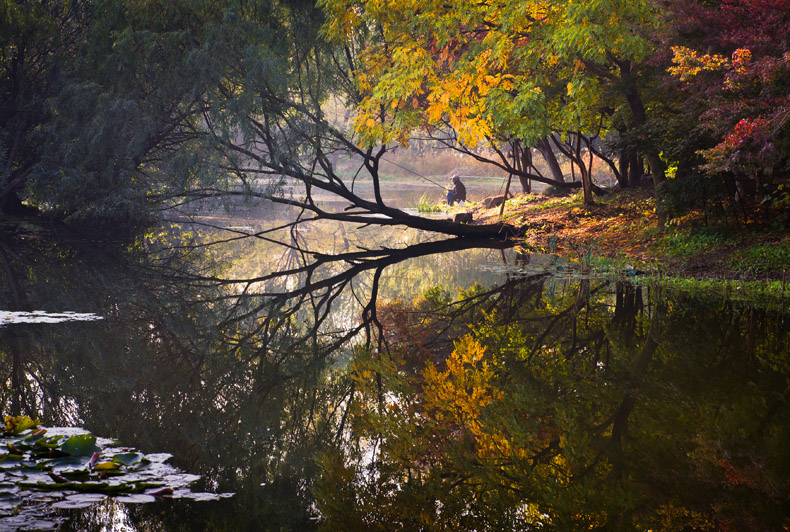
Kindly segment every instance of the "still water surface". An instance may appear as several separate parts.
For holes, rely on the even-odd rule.
[[[462,243],[441,244],[435,235],[392,229],[359,230],[327,225],[263,235],[254,220],[226,220],[216,216],[163,227],[134,242],[105,244],[32,232],[4,240],[0,309],[96,314],[104,319],[50,324],[15,323],[0,327],[3,411],[36,415],[48,424],[78,426],[149,453],[172,452],[174,465],[201,476],[197,490],[236,493],[232,499],[208,502],[172,501],[130,506],[111,499],[71,514],[61,530],[195,531],[210,530],[566,530],[601,527],[622,530],[780,530],[790,513],[790,339],[785,302],[765,299],[736,300],[637,283],[623,274],[600,280],[568,273],[569,269],[552,258]],[[409,252],[380,253],[382,245]]]

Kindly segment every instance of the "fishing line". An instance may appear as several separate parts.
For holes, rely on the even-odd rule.
[[[411,173],[443,189],[443,190],[447,190],[447,187],[417,172],[399,164],[391,161],[382,157],[382,161],[383,160],[388,163],[398,167]]]

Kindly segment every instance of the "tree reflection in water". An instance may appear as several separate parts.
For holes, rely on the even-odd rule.
[[[28,325],[0,328],[0,348],[6,376],[1,395],[5,410],[41,416],[49,423],[76,424],[147,451],[172,451],[174,464],[204,476],[205,488],[238,493],[231,501],[127,507],[128,519],[140,529],[177,530],[345,529],[350,530],[507,530],[540,526],[544,529],[763,529],[784,527],[788,492],[788,339],[779,310],[638,287],[625,281],[562,280],[545,273],[509,276],[493,287],[469,286],[457,293],[436,288],[402,301],[381,301],[380,292],[394,270],[416,257],[474,248],[481,243],[463,239],[418,243],[406,249],[311,253],[297,235],[285,251],[266,254],[270,271],[235,277],[209,247],[174,232],[131,248],[53,243],[45,238],[2,244],[3,306],[15,310],[69,310],[102,314],[103,322],[45,326]],[[70,523],[71,530],[101,528],[87,513]]]
[[[334,448],[321,455],[324,472],[315,489],[327,530],[582,530],[777,530],[787,525],[790,463],[788,456],[788,337],[782,313],[714,298],[702,300],[656,288],[648,293],[628,282],[576,280],[551,294],[552,279],[523,279],[486,308],[467,306],[468,292],[455,302],[437,291],[413,304],[390,307],[385,325],[395,348],[385,352],[360,352],[351,364],[357,392],[349,423],[357,448]],[[440,336],[458,337],[452,349]]]

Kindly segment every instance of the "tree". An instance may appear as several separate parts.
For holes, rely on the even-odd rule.
[[[790,13],[785,2],[772,0],[750,0],[742,3],[724,0],[710,4],[691,1],[675,1],[670,4],[677,24],[677,45],[672,47],[672,67],[668,70],[679,82],[686,101],[683,108],[689,120],[698,121],[706,142],[696,146],[703,158],[701,169],[728,184],[731,195],[750,200],[756,192],[769,199],[786,200],[786,193],[777,193],[776,187],[786,174],[790,157],[788,146],[788,125],[790,118],[790,44],[786,38],[790,28]]]
[[[203,146],[216,160],[215,170],[234,177],[239,185],[238,193],[296,207],[318,218],[360,224],[401,225],[453,235],[498,238],[510,238],[524,231],[503,223],[469,226],[442,220],[421,218],[389,206],[383,200],[380,161],[390,148],[385,144],[374,145],[361,141],[358,133],[344,130],[326,111],[327,102],[334,97],[356,98],[357,93],[352,81],[353,57],[342,49],[327,43],[315,32],[323,14],[317,9],[293,7],[293,12],[272,11],[271,16],[241,8],[206,40],[200,61],[222,66],[222,71],[212,74],[210,90],[203,98]],[[331,211],[322,207],[317,196],[321,192],[347,202],[343,211]],[[353,175],[342,175],[332,162],[339,157],[346,157],[358,163]],[[184,196],[198,199],[222,192],[211,186]],[[285,195],[283,187],[298,186],[296,193]],[[277,33],[261,30],[267,26],[277,26]]]
[[[648,30],[659,24],[658,11],[653,2],[554,2],[550,1],[477,3],[397,2],[383,6],[375,2],[327,0],[323,3],[329,14],[325,33],[348,44],[364,40],[366,47],[359,55],[355,79],[361,98],[356,130],[370,142],[378,140],[386,142],[405,141],[410,131],[448,126],[455,131],[458,144],[472,146],[480,142],[516,139],[529,147],[540,145],[553,132],[560,136],[605,134],[614,111],[611,94],[620,100],[613,105],[628,109],[634,129],[642,129],[648,119],[639,88],[642,65],[651,52]],[[656,147],[645,141],[641,147],[651,166],[656,184],[663,180],[663,169]],[[590,180],[582,173],[586,202],[592,202]]]
[[[317,217],[361,224],[400,225],[452,234],[507,239],[524,232],[509,225],[472,226],[418,217],[384,204],[378,164],[389,148],[360,142],[355,133],[343,130],[325,111],[331,98],[355,98],[356,90],[351,83],[349,58],[343,49],[328,45],[317,33],[324,16],[313,6],[298,2],[278,4],[269,1],[208,3],[180,2],[141,2],[109,0],[89,4],[90,12],[69,61],[63,60],[64,77],[38,106],[47,109],[34,125],[41,153],[32,159],[24,178],[13,176],[14,190],[26,186],[25,200],[62,218],[85,216],[128,219],[151,213],[152,209],[183,208],[189,202],[248,196],[301,208],[300,224],[312,214]],[[315,196],[320,191],[346,201],[346,209],[335,213],[321,207]],[[359,164],[352,176],[339,173],[332,162],[343,155]],[[373,190],[370,194],[359,190],[363,181]]]
[[[50,147],[43,145],[36,129],[49,119],[47,101],[58,93],[64,81],[63,77],[74,59],[77,46],[88,24],[89,2],[53,2],[4,0],[0,5],[0,212],[23,214],[28,211],[21,203],[32,175],[41,159]]]
[[[92,2],[55,2],[33,1],[2,3],[4,15],[0,26],[2,73],[0,80],[0,140],[3,146],[0,191],[0,208],[10,214],[32,214],[34,207],[55,218],[82,217],[127,220],[147,216],[154,205],[152,201],[165,191],[169,193],[195,187],[206,175],[200,171],[198,158],[206,156],[195,144],[200,125],[197,70],[191,62],[191,50],[200,43],[200,30],[207,29],[217,12],[197,3],[144,3],[109,0]],[[211,181],[219,185],[221,176],[214,174]]]
[[[229,4],[215,4],[211,7],[201,2],[142,2],[108,0],[90,3],[90,20],[79,41],[73,64],[67,66],[62,85],[48,103],[50,115],[39,127],[39,138],[47,147],[30,178],[28,199],[61,219],[82,217],[118,221],[150,217],[151,210],[163,208],[163,198],[210,183],[217,188],[228,187],[228,176],[212,171],[211,154],[203,146],[203,120],[206,77],[210,65],[197,65],[195,54],[205,42],[205,35],[218,23]]]

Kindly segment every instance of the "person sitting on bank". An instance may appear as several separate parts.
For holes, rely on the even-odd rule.
[[[453,175],[452,178],[453,188],[449,189],[447,195],[447,204],[451,206],[458,201],[460,203],[466,201],[466,189],[460,179],[458,175]]]

